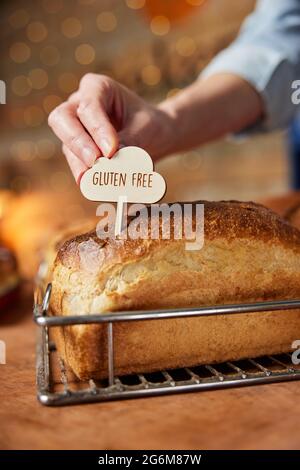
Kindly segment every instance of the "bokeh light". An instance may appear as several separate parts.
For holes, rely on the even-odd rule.
[[[153,34],[161,36],[166,35],[170,30],[170,22],[168,18],[163,15],[159,15],[152,18],[150,25],[151,30]]]
[[[19,63],[23,63],[27,61],[30,57],[31,53],[31,50],[26,43],[22,42],[17,42],[11,45],[9,53],[10,53],[10,57],[14,62]]]
[[[162,15],[166,16],[171,23],[181,22],[185,18],[194,13],[197,13],[194,5],[190,4],[184,0],[146,0],[144,9],[146,14],[150,19],[155,17],[158,15]],[[225,2],[227,0],[221,0]]]
[[[43,108],[46,113],[46,114],[50,114],[50,112],[60,104],[62,103],[62,98],[57,95],[47,95],[43,100]]]
[[[64,36],[71,39],[76,37],[79,36],[82,30],[82,25],[79,19],[75,17],[68,17],[62,22],[61,26],[61,30]]]
[[[94,60],[96,55],[95,53],[95,49],[89,44],[81,44],[76,48],[75,52],[75,56],[76,60],[79,64],[86,65],[91,64]]]
[[[185,36],[182,36],[176,43],[176,50],[181,56],[186,57],[193,55],[196,50],[196,44],[193,38]]]
[[[29,80],[31,85],[33,89],[39,90],[44,88],[47,86],[48,82],[48,75],[44,70],[40,68],[36,68],[31,70],[28,75]]]
[[[160,82],[161,78],[161,72],[159,68],[157,66],[153,65],[148,65],[144,67],[143,67],[141,71],[142,80],[146,85],[153,86],[157,85]]]
[[[35,145],[32,141],[26,140],[22,140],[24,141],[19,141],[12,144],[11,148],[11,152],[14,158],[19,161],[32,161],[37,155],[37,149]]]
[[[129,8],[136,10],[143,8],[145,5],[145,0],[126,0],[126,3]]]
[[[45,114],[41,108],[35,105],[32,105],[25,109],[24,114],[24,121],[28,126],[32,127],[36,127],[42,124],[45,119]]]
[[[45,160],[52,158],[56,153],[56,146],[52,140],[48,139],[41,139],[36,142],[37,154],[38,158]]]
[[[58,79],[58,85],[59,89],[65,93],[71,93],[77,89],[79,81],[77,76],[73,73],[69,72],[64,72],[66,73],[61,74]]]
[[[48,33],[46,26],[41,22],[37,21],[36,21],[29,23],[26,30],[28,39],[32,42],[37,43],[42,41],[47,37]]]
[[[29,13],[24,9],[19,9],[12,13],[8,20],[9,24],[14,28],[16,29],[24,27],[29,23],[30,17]]]
[[[15,77],[12,81],[11,86],[13,93],[18,96],[26,96],[30,93],[32,88],[29,79],[24,75],[20,75]]]
[[[98,29],[102,32],[110,32],[116,29],[117,25],[117,19],[113,12],[107,11],[106,11],[99,14],[98,15],[96,21]]]
[[[49,66],[53,66],[58,64],[60,60],[60,54],[58,49],[54,46],[48,45],[50,46],[45,46],[40,52],[40,56],[41,62],[45,65]]]
[[[180,158],[180,164],[187,170],[193,172],[200,169],[200,167],[202,167],[204,163],[204,154],[202,149],[201,153],[199,150],[193,150],[186,154],[181,155]]]

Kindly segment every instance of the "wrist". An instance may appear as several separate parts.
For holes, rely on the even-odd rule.
[[[190,94],[193,94],[193,89],[196,85],[191,85],[191,86],[180,92],[174,96],[165,100],[158,105],[159,110],[166,116],[166,119],[169,124],[169,128],[172,130],[172,134],[169,139],[169,144],[168,153],[176,153],[190,148],[194,145],[192,141],[189,142],[191,128],[198,126],[199,120],[198,118],[199,110],[195,105],[196,98],[194,95],[190,100]]]
[[[158,155],[157,158],[163,157],[175,152],[176,148],[175,142],[176,136],[177,120],[176,115],[173,110],[166,101],[164,101],[157,105],[156,109],[157,121],[158,125],[157,132],[159,148],[157,151]]]

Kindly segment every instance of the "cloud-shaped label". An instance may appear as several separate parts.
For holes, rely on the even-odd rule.
[[[102,157],[97,160],[93,167],[86,171],[81,179],[80,188],[83,195],[88,199],[94,201],[98,201],[117,202],[120,197],[126,197],[128,202],[143,203],[154,203],[160,200],[164,196],[166,189],[166,184],[164,178],[158,173],[154,171],[153,161],[148,153],[140,148],[131,146],[120,149],[111,159]]]

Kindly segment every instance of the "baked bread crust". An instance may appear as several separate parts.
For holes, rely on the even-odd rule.
[[[119,239],[100,240],[94,232],[76,237],[63,244],[55,261],[52,284],[51,309],[54,315],[66,315],[140,309],[171,308],[293,298],[300,297],[300,232],[271,211],[258,204],[232,201],[213,202],[197,201],[204,204],[205,217],[204,228],[204,247],[198,251],[185,251],[186,238],[175,240],[176,228],[172,220],[171,238],[167,240]],[[250,355],[273,354],[289,350],[293,340],[298,339],[300,332],[300,311],[286,311],[255,314],[122,323],[114,325],[116,374],[122,374],[229,360],[236,360]],[[101,378],[107,376],[107,342],[105,325],[77,325],[55,330],[59,351],[79,378]],[[169,221],[160,218],[160,228]]]
[[[56,257],[59,250],[65,242],[71,238],[95,229],[97,222],[96,217],[90,217],[88,218],[82,219],[73,224],[56,231],[50,239],[47,246],[44,250],[42,260],[43,271],[41,282],[44,289],[52,279],[52,274]]]

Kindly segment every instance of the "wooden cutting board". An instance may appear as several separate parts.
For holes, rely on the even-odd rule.
[[[300,438],[297,432],[300,418],[300,404],[298,399],[300,387],[300,382],[294,382],[260,386],[150,398],[59,408],[45,408],[36,401],[35,376],[35,348],[36,328],[31,319],[31,300],[30,289],[22,295],[22,304],[17,305],[5,313],[0,312],[0,339],[5,341],[7,346],[7,365],[0,365],[0,449],[233,449],[300,449]]]

